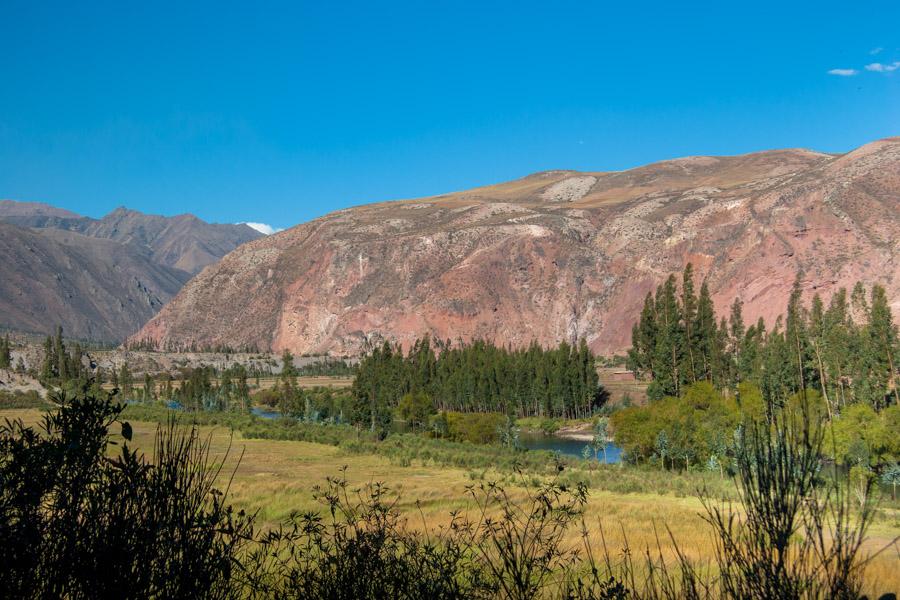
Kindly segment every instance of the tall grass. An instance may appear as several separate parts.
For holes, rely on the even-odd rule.
[[[311,442],[335,446],[350,454],[368,454],[382,456],[401,466],[419,465],[458,468],[476,472],[496,471],[506,475],[506,481],[512,482],[518,472],[533,476],[532,485],[539,485],[543,479],[562,473],[563,483],[620,493],[645,493],[670,494],[680,497],[692,496],[700,489],[711,490],[721,497],[736,498],[733,486],[716,472],[666,472],[647,466],[621,465],[605,465],[546,451],[526,450],[497,445],[477,444],[432,438],[412,433],[395,433],[382,440],[366,429],[358,429],[348,425],[312,423],[289,419],[268,420],[243,413],[218,411],[178,412],[155,406],[129,405],[125,414],[131,419],[163,423],[176,414],[182,421],[196,425],[219,425],[240,432],[243,438]]]
[[[859,598],[868,559],[862,551],[873,512],[865,494],[860,505],[831,481],[818,477],[822,434],[819,425],[787,415],[745,429],[738,447],[737,506],[703,495],[704,517],[711,526],[716,550],[711,563],[697,563],[690,550],[670,533],[674,555],[664,555],[658,536],[655,550],[632,551],[628,545],[611,549],[602,535],[600,559],[586,525],[587,488],[582,482],[567,483],[558,465],[557,475],[508,493],[502,485],[485,481],[468,487],[469,509],[451,513],[446,527],[414,527],[415,513],[403,513],[398,498],[376,481],[355,492],[342,473],[316,490],[321,509],[293,514],[276,530],[255,531],[254,517],[232,511],[227,501],[229,490],[216,488],[224,462],[209,461],[209,441],[200,438],[196,429],[179,429],[171,420],[156,430],[153,460],[147,460],[125,444],[110,457],[111,431],[118,421],[124,440],[131,440],[131,426],[120,419],[122,408],[111,400],[88,397],[58,398],[59,409],[45,415],[40,431],[9,420],[0,430],[0,583],[9,597],[361,598],[647,599],[768,598],[795,600]],[[581,531],[580,544],[571,544],[572,531]]]

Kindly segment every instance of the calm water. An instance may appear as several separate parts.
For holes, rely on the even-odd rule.
[[[551,451],[583,459],[583,450],[587,442],[554,436],[548,436],[537,434],[521,434],[520,443],[527,449]],[[613,443],[606,443],[606,459],[609,464],[621,462],[621,449]],[[282,415],[276,410],[255,407],[251,408],[252,414],[265,419],[277,419]],[[597,453],[597,458],[602,462],[604,458],[602,451]]]
[[[276,419],[281,417],[281,413],[277,411],[271,409],[267,409],[258,407],[251,407],[251,413],[256,416],[266,419]]]
[[[553,436],[548,436],[536,434],[532,435],[524,434],[520,436],[520,443],[528,449],[554,451],[564,455],[574,456],[579,458],[583,458],[583,451],[588,442]],[[613,443],[608,442],[606,445],[606,461],[611,464],[620,462],[621,458],[621,449]],[[602,463],[603,460],[603,452],[599,451],[597,456]]]

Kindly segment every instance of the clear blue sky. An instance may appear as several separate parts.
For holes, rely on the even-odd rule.
[[[257,221],[285,227],[343,207],[379,200],[427,195],[510,179],[552,167],[591,170],[621,169],[661,159],[694,154],[731,154],[778,147],[807,147],[839,153],[877,138],[900,134],[900,68],[900,2],[642,2],[348,2],[49,2],[2,0],[0,12],[0,198],[44,201],[97,217],[120,205],[161,214],[188,212],[218,222]]]

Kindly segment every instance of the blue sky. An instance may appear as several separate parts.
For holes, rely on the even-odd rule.
[[[250,2],[46,2],[2,0],[0,8],[0,198],[43,201],[97,217],[120,205],[167,215],[189,212],[217,222],[257,221],[283,228],[342,207],[380,200],[428,195],[511,179],[544,169],[610,170],[691,154],[732,154],[779,147],[808,147],[837,153],[900,131],[900,2],[733,3],[623,2]]]

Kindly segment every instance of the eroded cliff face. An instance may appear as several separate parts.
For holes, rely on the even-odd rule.
[[[244,245],[195,277],[136,337],[154,339],[163,346],[225,344],[235,347],[251,344],[296,352],[358,353],[368,338],[386,338],[407,344],[426,333],[446,340],[485,338],[511,345],[585,338],[596,352],[619,352],[630,346],[630,332],[646,293],[690,261],[707,281],[721,312],[738,296],[744,301],[747,322],[761,316],[770,321],[783,312],[795,274],[802,270],[804,289],[827,297],[840,286],[850,287],[857,279],[885,284],[897,313],[900,303],[900,137],[875,142],[840,157],[797,149],[730,157],[691,157],[615,173],[544,172],[508,183],[425,199],[375,204],[345,210]]]

